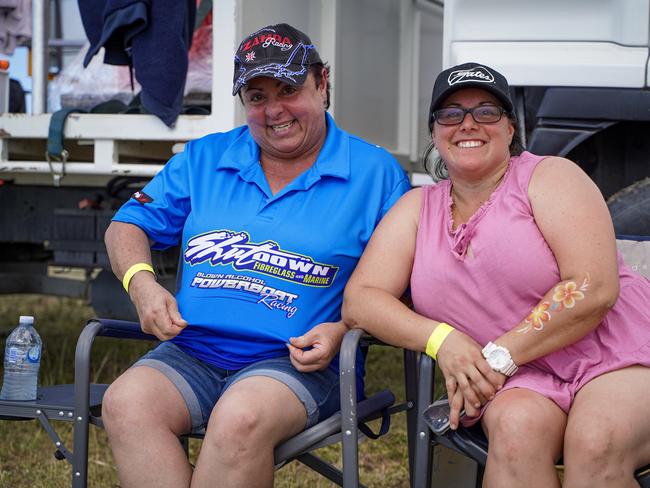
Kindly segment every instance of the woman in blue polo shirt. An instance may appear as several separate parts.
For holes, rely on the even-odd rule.
[[[343,289],[378,221],[409,186],[400,165],[386,152],[339,129],[326,111],[329,105],[329,72],[308,37],[286,23],[263,28],[243,40],[236,54],[233,94],[241,97],[248,125],[187,143],[184,152],[173,157],[161,172],[118,211],[106,234],[106,243],[114,272],[123,283],[138,312],[143,329],[164,341],[112,384],[104,399],[103,416],[122,486],[212,486],[217,478],[225,486],[272,486],[274,446],[339,409],[337,352],[346,329],[340,314]],[[182,243],[182,281],[175,298],[156,282],[149,249],[173,246]],[[207,433],[194,471],[177,440],[180,434],[203,429]],[[358,365],[360,388],[363,367]]]

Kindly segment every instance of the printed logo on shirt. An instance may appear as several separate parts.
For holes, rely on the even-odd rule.
[[[144,204],[153,202],[153,198],[152,198],[148,195],[142,191],[136,191],[136,192],[132,194],[131,198],[135,200],[141,204],[144,205]]]
[[[194,288],[205,289],[226,289],[242,291],[257,303],[271,310],[278,310],[284,312],[289,319],[293,317],[299,308],[296,304],[299,295],[288,292],[268,286],[265,281],[257,278],[247,276],[227,274],[229,275],[198,272],[192,280],[190,286]]]
[[[275,241],[267,241],[259,243],[250,242],[250,236],[245,232],[238,232],[227,230],[213,231],[190,238],[184,253],[185,262],[192,265],[208,262],[213,266],[231,264],[236,270],[248,270],[303,285],[319,287],[328,287],[332,285],[339,267],[316,262],[310,257],[283,250]]]

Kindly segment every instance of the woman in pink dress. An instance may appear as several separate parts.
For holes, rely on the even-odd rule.
[[[442,72],[435,81],[430,111],[432,142],[440,155],[434,173],[443,179],[438,184],[412,190],[401,199],[379,225],[346,289],[343,318],[350,327],[361,327],[386,342],[433,355],[442,370],[451,404],[451,426],[457,428],[461,408],[465,408],[467,425],[480,420],[490,444],[483,486],[542,488],[561,486],[553,464],[563,455],[565,466],[564,487],[634,487],[633,470],[650,462],[650,418],[642,405],[650,405],[650,282],[627,268],[617,253],[612,222],[599,190],[578,166],[565,158],[539,156],[523,151],[516,134],[515,117],[506,79],[493,68],[470,62]],[[413,311],[398,300],[409,287],[414,306]]]

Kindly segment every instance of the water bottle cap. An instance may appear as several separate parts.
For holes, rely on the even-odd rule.
[[[19,323],[22,324],[33,324],[34,322],[34,317],[32,316],[20,316],[19,319]]]

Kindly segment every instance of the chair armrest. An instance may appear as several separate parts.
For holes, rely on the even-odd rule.
[[[342,424],[341,429],[343,433],[343,446],[344,454],[347,447],[356,449],[357,443],[357,427],[361,412],[357,411],[356,366],[356,357],[359,346],[378,345],[389,345],[370,335],[362,329],[356,328],[347,331],[343,339],[339,356],[340,384],[340,392]]]
[[[75,354],[75,399],[76,409],[86,410],[81,404],[87,405],[90,385],[90,365],[91,351],[94,341],[97,336],[149,340],[158,340],[154,335],[147,334],[142,331],[139,323],[119,320],[107,319],[91,319],[87,323],[81,333],[77,342]]]
[[[111,319],[96,318],[91,320],[87,323],[86,328],[97,331],[95,335],[118,338],[138,339],[145,340],[158,340],[154,335],[143,332],[139,323],[135,322]],[[81,342],[81,336],[79,340]]]
[[[416,412],[416,434],[412,481],[414,486],[431,486],[432,465],[431,461],[432,455],[431,432],[425,422],[422,414],[425,409],[433,400],[433,391],[435,367],[435,361],[427,355],[423,353],[420,354],[418,378],[418,390]]]
[[[81,396],[80,401],[87,403],[88,399],[90,380],[90,365],[91,351],[94,341],[97,336],[102,336],[118,338],[157,340],[155,336],[142,332],[139,323],[108,319],[91,319],[87,323],[81,333],[77,342],[75,354],[75,397]]]
[[[78,465],[83,452],[87,452],[88,444],[88,433],[90,418],[90,409],[89,405],[90,395],[90,362],[92,345],[97,336],[150,340],[158,340],[155,336],[142,332],[139,323],[107,319],[93,319],[88,321],[81,333],[77,342],[75,353],[74,407],[75,414],[74,431],[75,459],[74,464]]]
[[[341,372],[341,382],[348,382],[349,379],[347,374],[343,374],[350,372],[354,373],[356,369],[356,356],[359,345],[363,336],[368,336],[362,329],[350,329],[345,334],[342,341],[339,357],[339,365]],[[356,381],[351,381],[352,385],[356,388]],[[352,378],[355,379],[356,375]]]
[[[124,320],[102,319],[90,319],[79,335],[75,352],[75,397],[81,394],[85,398],[84,402],[88,402],[88,396],[90,385],[90,357],[93,344],[97,336],[113,337],[127,339],[158,340],[154,335],[143,333],[138,322],[128,322]]]
[[[341,413],[337,412],[327,419],[322,421],[298,434],[276,447],[274,452],[275,464],[279,466],[299,456],[304,453],[328,444],[329,437],[338,434],[341,430]],[[383,390],[373,395],[358,403],[357,417],[360,422],[380,418],[379,409],[386,409],[393,405],[395,401],[394,395],[388,390]]]
[[[351,329],[346,332],[343,339],[339,356],[340,384],[341,419],[343,471],[343,483],[344,487],[358,486],[358,456],[357,405],[356,370],[356,356],[359,343],[365,331],[361,329]]]

